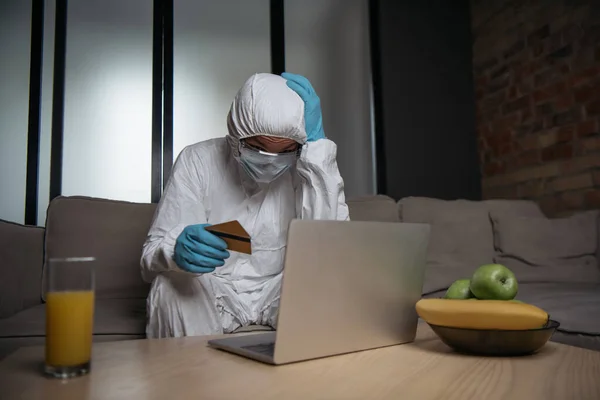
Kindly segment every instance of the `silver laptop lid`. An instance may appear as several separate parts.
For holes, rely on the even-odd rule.
[[[414,305],[421,297],[430,229],[429,225],[402,223],[293,220],[290,226],[283,279],[274,358],[276,364],[298,361],[414,341],[418,319]]]

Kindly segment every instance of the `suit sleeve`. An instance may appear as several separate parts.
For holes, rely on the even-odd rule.
[[[314,142],[310,142],[305,145],[297,165],[297,171],[301,181],[296,191],[296,197],[297,217],[303,219],[328,220],[339,220],[344,221],[349,220],[349,211],[345,199],[344,182],[339,172],[336,159],[337,155],[337,145],[329,139],[321,139]]]
[[[186,148],[181,153],[174,164],[171,176],[166,186],[162,197],[158,204],[147,238],[142,248],[141,267],[142,277],[146,282],[151,283],[155,276],[162,272],[179,270],[173,258],[175,242],[180,234],[186,226],[196,224],[203,223],[207,221],[204,203],[205,195],[201,164],[201,157],[190,148]]]

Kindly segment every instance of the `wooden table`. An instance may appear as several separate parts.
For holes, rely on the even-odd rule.
[[[600,353],[550,342],[536,355],[517,358],[489,358],[458,355],[442,344],[426,325],[420,325],[417,339],[414,343],[276,367],[263,364],[207,347],[207,337],[126,341],[94,344],[92,370],[89,375],[66,381],[44,378],[37,372],[43,357],[43,347],[22,348],[0,363],[0,399],[159,399],[164,400],[197,399],[400,399],[405,400],[452,399],[525,399],[600,400]]]

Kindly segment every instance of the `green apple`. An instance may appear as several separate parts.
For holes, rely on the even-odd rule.
[[[454,282],[448,289],[444,297],[444,298],[449,299],[468,299],[474,297],[470,290],[470,279],[461,279]]]
[[[470,287],[471,292],[478,298],[482,300],[510,300],[514,299],[518,291],[518,284],[514,273],[509,269],[503,265],[499,264],[487,264],[479,267],[471,278]]]

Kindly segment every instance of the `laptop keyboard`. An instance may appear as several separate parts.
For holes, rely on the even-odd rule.
[[[254,345],[242,346],[243,349],[247,350],[264,355],[268,356],[273,357],[274,353],[275,343],[273,342],[274,343],[269,343]]]

